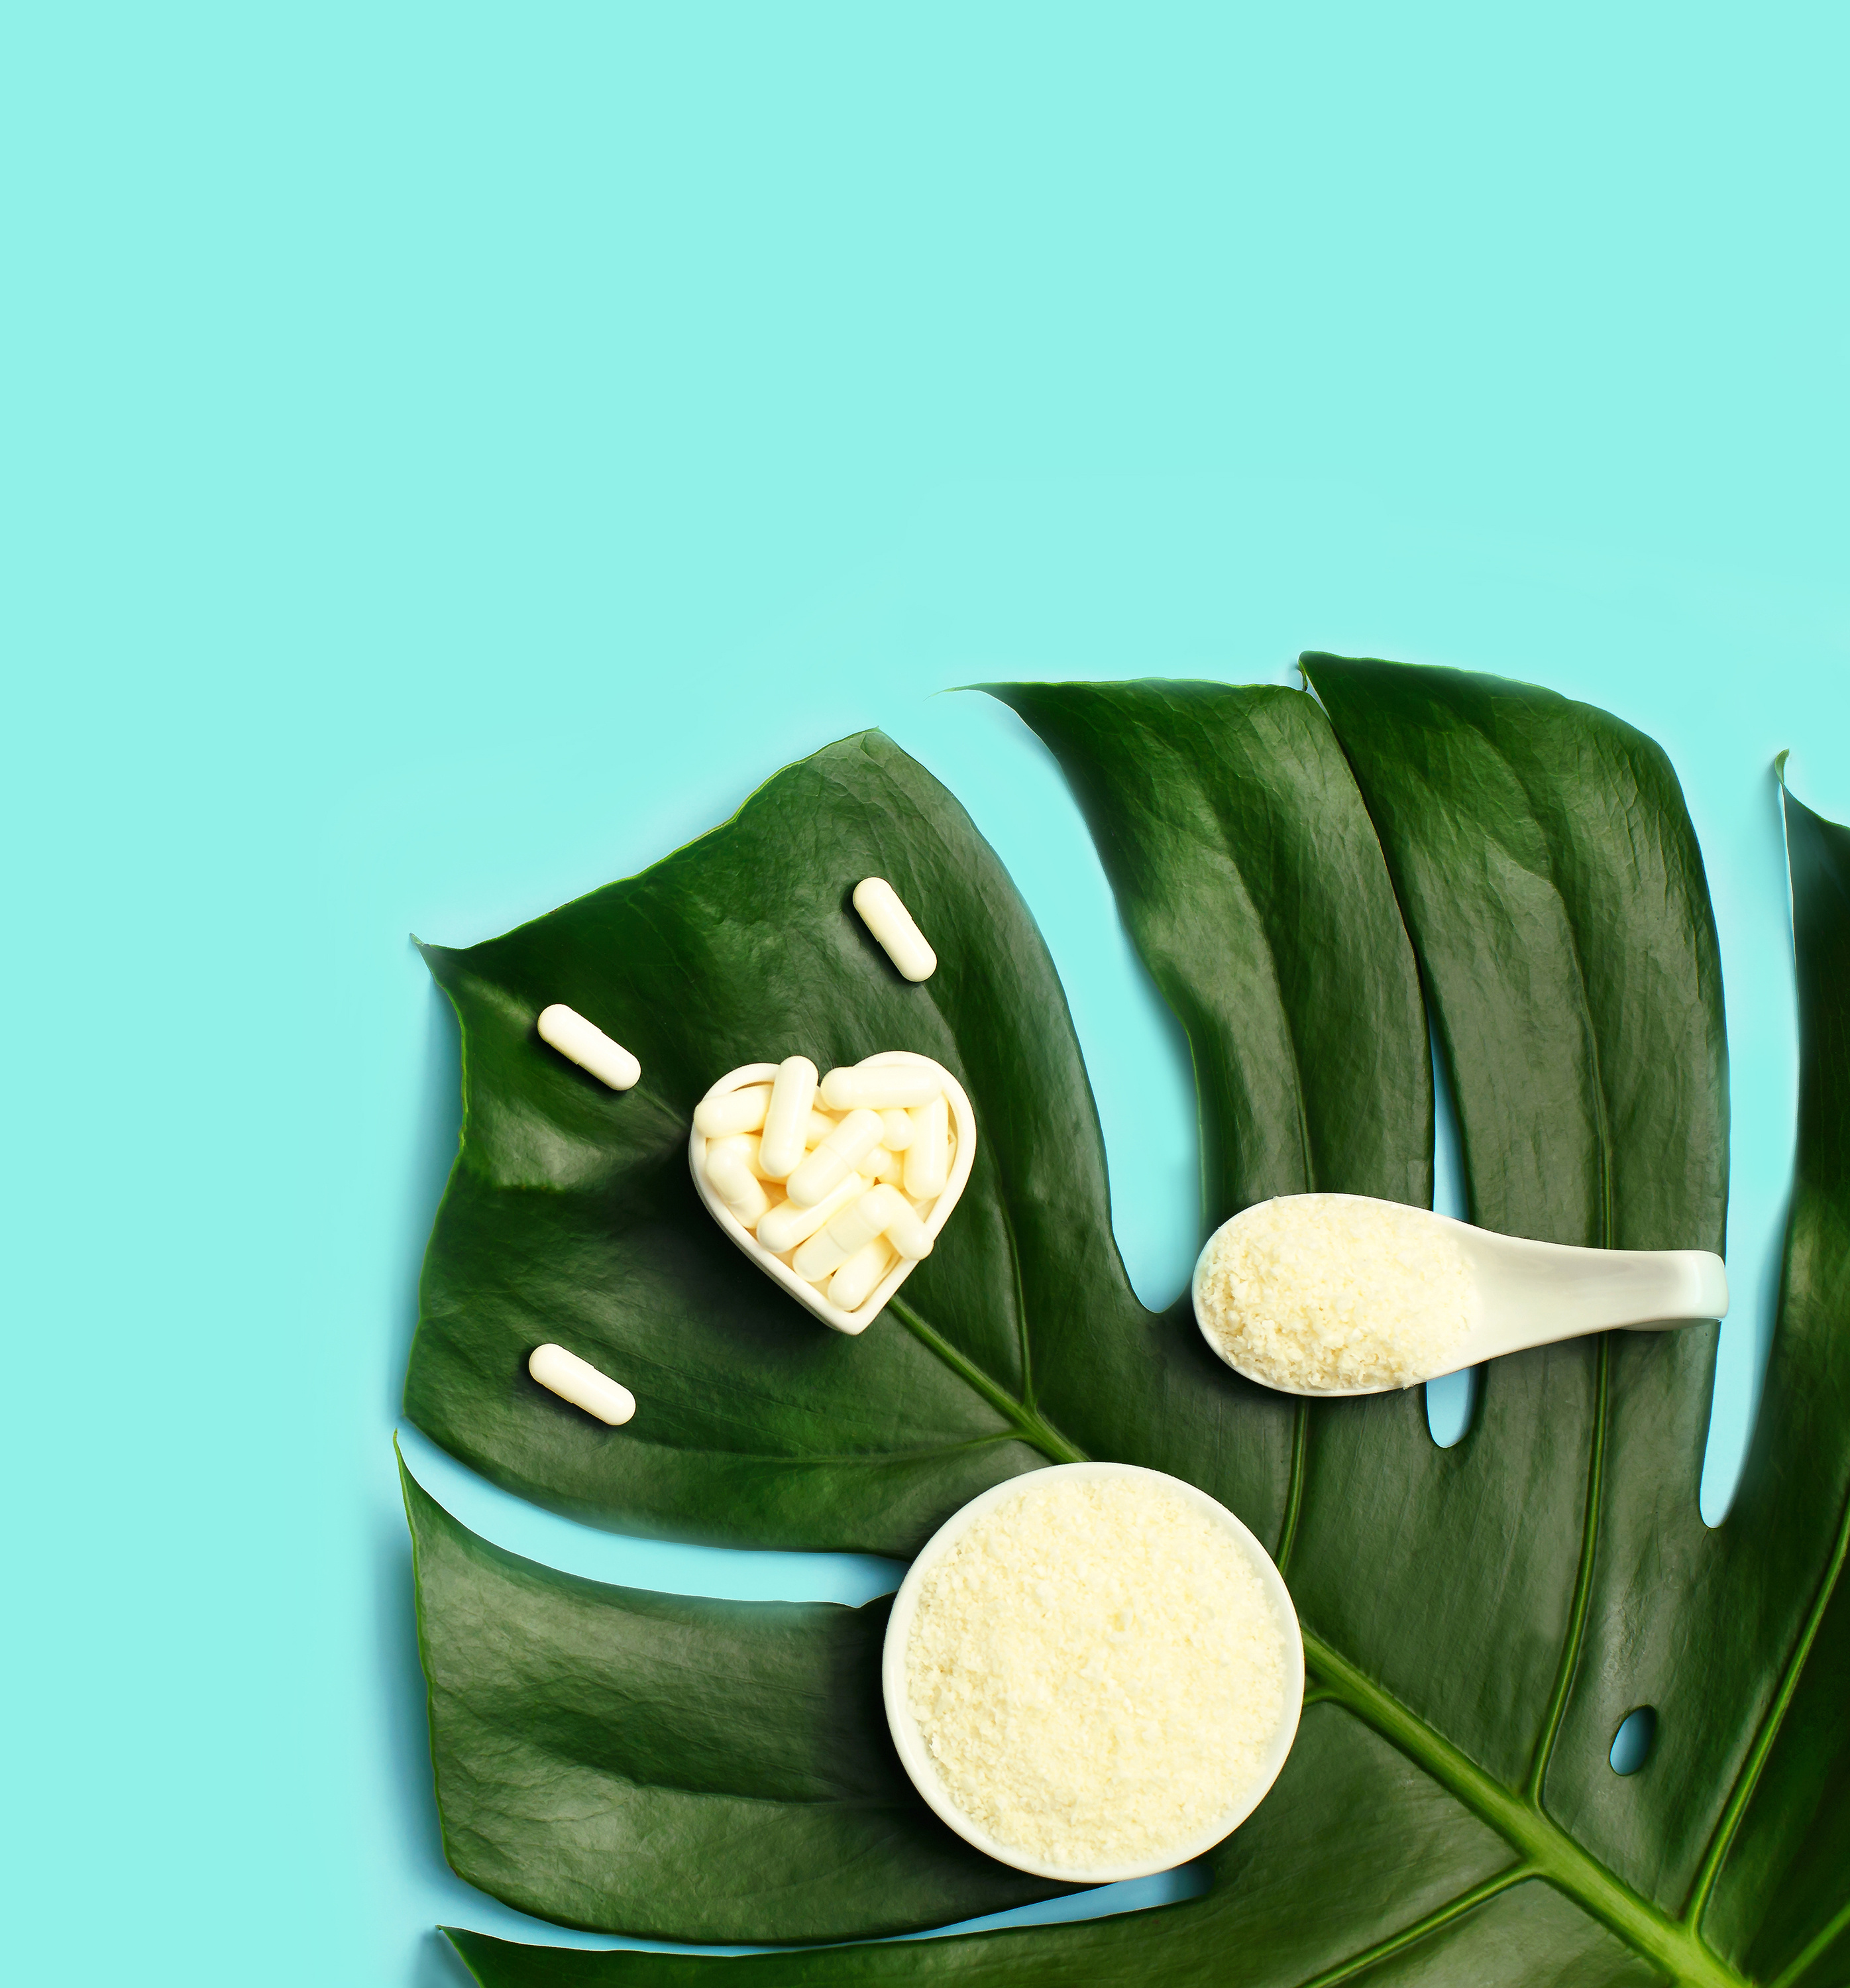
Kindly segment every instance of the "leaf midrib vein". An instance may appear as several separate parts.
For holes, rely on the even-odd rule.
[[[1784,1667],[1779,1686],[1770,1703],[1747,1758],[1739,1774],[1683,1915],[1683,1923],[1693,1929],[1699,1925],[1740,1822],[1750,1801],[1784,1722],[1850,1551],[1850,1497],[1847,1497],[1840,1519],[1834,1550],[1805,1622]]]
[[[888,1300],[888,1307],[917,1338],[1011,1423],[1023,1437],[1057,1464],[1087,1461],[1089,1458],[1034,1409],[1009,1393],[995,1379],[934,1329],[910,1303],[896,1296]]]
[[[1527,1862],[1519,1862],[1460,1893],[1409,1925],[1301,1983],[1299,1988],[1336,1988],[1412,1946],[1510,1888],[1537,1875]]]
[[[1006,1195],[1000,1202],[1003,1226],[1010,1253],[1013,1290],[1017,1346],[1023,1401],[1032,1412],[1035,1395],[1027,1310],[1020,1252],[1012,1211]]]
[[[1850,1924],[1850,1900],[1847,1902],[1771,1983],[1768,1988],[1792,1988]]]
[[[1592,1577],[1603,1489],[1604,1463],[1608,1431],[1611,1354],[1609,1335],[1601,1334],[1598,1342],[1594,1432],[1589,1461],[1581,1547],[1571,1609],[1568,1631],[1525,1790],[1528,1800],[1539,1807],[1547,1772],[1565,1712],[1589,1620]]]
[[[1307,1398],[1300,1398],[1294,1418],[1288,1493],[1276,1563],[1282,1577],[1288,1567],[1294,1547],[1306,1478],[1310,1403]]]

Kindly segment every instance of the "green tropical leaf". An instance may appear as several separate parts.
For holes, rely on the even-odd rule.
[[[1275,1193],[1338,1188],[1428,1206],[1432,1200],[1432,1104],[1426,1025],[1416,969],[1383,860],[1351,774],[1325,716],[1311,698],[1284,689],[1155,682],[1125,685],[993,685],[993,693],[1016,708],[1054,752],[1076,791],[1135,945],[1189,1037],[1199,1094],[1208,1226]]]
[[[1821,1988],[1850,1979],[1850,1589],[1843,1577],[1850,1543],[1850,830],[1825,820],[1784,795],[1794,919],[1801,1054],[1797,1150],[1777,1337],[1747,1478],[1729,1525],[1761,1530],[1759,1584],[1784,1604],[1794,1593],[1805,1606],[1795,1635],[1783,1605],[1768,1637],[1777,1685],[1709,1852],[1704,1932],[1757,1978],[1784,1988]],[[1759,1602],[1737,1633],[1744,1642],[1764,1624],[1768,1604]]]
[[[467,1532],[401,1469],[412,1537],[435,1774],[447,1849],[460,1875],[519,1907],[568,1923],[719,1942],[769,1941],[869,1930],[871,1897],[883,1931],[911,1930],[1070,1890],[1010,1871],[963,1844],[921,1801],[892,1753],[878,1689],[879,1653],[889,1605],[749,1604],[614,1589],[519,1559]]]
[[[1654,742],[1605,713],[1539,688],[1463,672],[1308,654],[1302,665],[1330,714],[1375,823],[1431,996],[1459,1124],[1470,1220],[1502,1232],[1601,1248],[1722,1247],[1726,1197],[1727,1107],[1719,955],[1700,855],[1673,769]]]
[[[996,1419],[978,1449],[993,1476],[1081,1450],[1157,1463],[1206,1484],[1277,1543],[1303,1618],[1314,1687],[1297,1746],[1271,1798],[1214,1856],[1208,1896],[1133,1919],[717,1962],[651,1954],[573,1955],[455,1935],[484,1983],[678,1981],[718,1965],[767,1982],[946,1977],[971,1980],[1537,1981],[1824,1982],[1842,1932],[1843,1605],[1835,1599],[1850,1460],[1844,1153],[1844,862],[1794,864],[1807,958],[1838,948],[1836,977],[1801,964],[1806,1020],[1808,1107],[1780,1331],[1759,1435],[1733,1514],[1711,1534],[1694,1513],[1713,1334],[1620,1335],[1497,1363],[1466,1439],[1437,1450],[1415,1396],[1287,1407],[1200,1360],[1184,1307],[1157,1321],[1131,1300],[1108,1239],[1096,1131],[1058,991],[1026,917],[953,803],[884,742],[858,740],[780,776],[728,827],[643,877],[435,967],[464,1016],[468,1117],[463,1154],[433,1241],[408,1401],[431,1432],[505,1482],[605,1521],[783,1544],[873,1544],[834,1477],[873,1456],[883,1543],[904,1550],[960,1465],[868,1444],[871,1408],[913,1413],[895,1348],[952,1378]],[[1416,1189],[1391,1128],[1426,1122],[1422,1025],[1379,875],[1392,877],[1458,1099],[1470,1208],[1480,1222],[1566,1240],[1713,1246],[1722,1232],[1727,1142],[1719,976],[1700,863],[1672,775],[1654,746],[1599,712],[1488,678],[1307,658],[1380,839],[1375,848],[1309,699],[1196,685],[1011,689],[1080,787],[1135,938],[1189,1030],[1202,1082],[1211,1206],[1304,1185]],[[978,1220],[851,1354],[865,1392],[834,1459],[805,1446],[835,1379],[751,1297],[716,1314],[712,1241],[677,1212],[685,1112],[712,1074],[789,1043],[820,1056],[919,1046],[959,1070],[989,1150]],[[644,1396],[688,1336],[705,1382],[731,1330],[735,1445],[683,1442],[693,1390],[668,1389],[665,1442],[551,1428],[518,1360],[543,1335],[600,1355]],[[662,1077],[624,1131],[623,1100],[571,1090],[527,1040],[537,1007],[573,988]],[[904,990],[833,918],[855,877],[881,867],[921,908],[947,965],[926,990]],[[1348,1141],[1308,1045],[1337,1005],[1371,986],[1388,997],[1351,1023],[1393,1103],[1362,1098]],[[777,1010],[776,1044],[687,1020],[731,906],[736,971]],[[1618,1718],[1645,1702],[1661,1716],[1651,1760],[1622,1780],[1605,1759]],[[728,1498],[727,1459],[749,1442],[771,1504]],[[426,1650],[495,1631],[425,1601]],[[980,1274],[993,1229],[1014,1239],[1016,1285]],[[769,868],[774,909],[740,899],[737,879]],[[1226,986],[1262,992],[1250,1031]],[[557,1305],[580,1338],[536,1329]],[[661,1925],[703,1904],[665,1898]]]
[[[1107,1445],[1124,1425],[1139,1430],[1138,1460],[1194,1476],[1204,1456],[1256,1527],[1277,1529],[1291,1444],[1290,1415],[1256,1389],[1233,1390],[1184,1312],[1155,1324],[1131,1293],[1111,1235],[1102,1141],[1064,996],[1040,935],[1002,867],[952,796],[888,741],[871,733],[830,747],[773,778],[728,824],[648,871],[468,952],[425,951],[463,1026],[465,1100],[462,1147],[428,1252],[405,1400],[411,1418],[465,1461],[510,1489],[596,1523],[684,1538],[908,1554],[977,1491],[1043,1462]],[[743,1063],[802,1052],[824,1067],[879,1049],[921,1050],[954,1070],[976,1104],[980,1137],[972,1177],[942,1241],[874,1330],[852,1341],[822,1329],[719,1236],[690,1184],[685,1147],[692,1107],[715,1078]],[[645,1405],[630,1428],[613,1435],[527,1379],[526,1352],[553,1339],[621,1375]],[[942,965],[923,986],[901,981],[847,905],[855,881],[881,874],[925,915]],[[535,1017],[558,999],[607,1026],[641,1059],[641,1084],[618,1097],[536,1043]]]
[[[1180,1473],[1211,1489],[1276,1543],[1284,1531],[1302,1419],[1284,1399],[1238,1380],[1206,1350],[1185,1300],[1158,1319],[1137,1303],[1111,1242],[1102,1150],[1084,1073],[1052,962],[1012,884],[952,796],[888,741],[871,735],[833,746],[774,778],[729,824],[648,871],[467,953],[425,949],[463,1023],[465,1114],[462,1148],[428,1253],[406,1408],[427,1432],[509,1487],[599,1522],[695,1537],[908,1554],[976,1490],[1025,1469],[1096,1450]],[[955,1071],[974,1100],[982,1134],[972,1178],[939,1246],[874,1329],[853,1341],[820,1330],[719,1237],[688,1180],[685,1137],[692,1106],[714,1077],[741,1063],[803,1050],[827,1065],[880,1046],[923,1050]],[[1290,1128],[1319,1113],[1330,1126],[1314,1173],[1298,1144],[1273,1163],[1280,1185],[1392,1194],[1429,1187],[1430,1075],[1412,958],[1367,820],[1321,716],[1295,692],[1219,693],[1216,719],[1251,706],[1250,783],[1221,804],[1278,812],[1307,750],[1336,800],[1315,837],[1288,841],[1279,867],[1296,871],[1297,922],[1335,957],[1379,961],[1336,1002],[1311,984],[1287,984],[1278,1028],[1247,1044],[1227,1026],[1220,1053],[1237,1097],[1268,1097]],[[644,1930],[636,1887],[614,1875],[593,1897],[568,1858],[544,1855],[521,1753],[501,1729],[452,1716],[437,1717],[440,1807],[452,1863],[510,1902],[569,1922]],[[763,1807],[763,1851],[712,1864],[656,1863],[646,1929],[701,1938],[787,1882],[790,1841]],[[866,1869],[855,1882],[783,1892],[750,1937],[821,1938],[918,1925],[915,1900]],[[844,904],[855,881],[878,872],[923,911],[943,964],[923,987],[901,982]],[[537,1013],[560,998],[607,1025],[642,1060],[642,1084],[619,1097],[536,1044]],[[624,1378],[643,1404],[634,1423],[607,1431],[531,1382],[526,1354],[555,1339]],[[492,1617],[424,1584],[419,1600],[431,1676],[493,1675],[502,1659]],[[1331,1030],[1369,1042],[1370,1107],[1351,1137],[1325,1101],[1302,1102],[1311,1065],[1295,1046]],[[993,1909],[994,1871],[948,1858],[939,1875],[966,1881],[940,1920]],[[1257,961],[1280,940],[1249,906],[1219,917],[1223,942]],[[581,1698],[600,1690],[594,1637],[559,1689]],[[1012,1902],[1050,1889],[1010,1879]],[[1170,731],[1186,745],[1186,698]]]

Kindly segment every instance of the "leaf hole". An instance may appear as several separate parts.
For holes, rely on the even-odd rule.
[[[1448,1069],[1429,1009],[1429,1050],[1432,1065],[1434,1105],[1432,1206],[1436,1212],[1463,1220],[1470,1219],[1465,1195],[1460,1134]],[[1456,1445],[1469,1430],[1482,1393],[1482,1369],[1469,1369],[1427,1382],[1424,1392],[1429,1430],[1435,1445],[1443,1450]]]
[[[1622,1776],[1630,1776],[1643,1767],[1652,1753],[1657,1732],[1658,1715],[1654,1707],[1645,1706],[1634,1709],[1619,1723],[1608,1756],[1613,1771]]]
[[[1435,1379],[1425,1384],[1426,1408],[1429,1432],[1436,1445],[1442,1449],[1454,1446],[1468,1431],[1473,1420],[1481,1390],[1481,1368],[1470,1368]]]

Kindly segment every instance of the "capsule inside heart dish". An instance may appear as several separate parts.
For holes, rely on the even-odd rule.
[[[745,1065],[716,1081],[696,1107],[688,1145],[690,1171],[700,1198],[721,1229],[761,1269],[832,1329],[852,1336],[865,1330],[932,1246],[962,1195],[975,1155],[974,1114],[962,1086],[939,1063],[917,1053],[889,1050],[820,1076],[807,1057]]]

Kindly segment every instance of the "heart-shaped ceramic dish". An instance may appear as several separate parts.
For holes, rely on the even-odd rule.
[[[851,1313],[831,1303],[821,1289],[807,1281],[766,1247],[736,1219],[706,1178],[705,1165],[708,1140],[696,1128],[689,1131],[689,1168],[698,1195],[719,1227],[757,1266],[833,1330],[852,1336],[864,1331],[909,1275],[917,1259],[900,1257],[858,1308]],[[921,1215],[927,1232],[935,1242],[961,1197],[973,1162],[976,1138],[974,1115],[966,1094],[955,1077],[934,1060],[912,1051],[888,1051],[870,1056],[854,1068],[903,1066],[929,1070],[939,1074],[949,1106],[955,1142],[947,1184]],[[768,1084],[776,1078],[778,1064],[758,1062],[732,1070],[711,1087],[702,1103],[746,1086]]]

